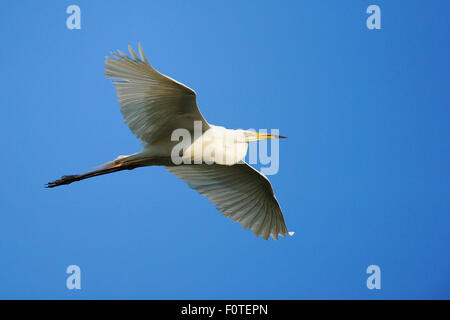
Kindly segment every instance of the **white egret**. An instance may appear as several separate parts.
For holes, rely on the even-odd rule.
[[[158,72],[151,66],[139,44],[139,58],[129,45],[130,57],[120,51],[106,58],[105,76],[113,80],[125,122],[131,130],[143,143],[143,151],[127,156],[120,156],[114,160],[103,165],[98,169],[84,174],[64,176],[60,179],[46,184],[50,188],[97,176],[128,169],[129,170],[139,167],[161,165],[176,176],[189,184],[189,186],[208,198],[223,215],[241,224],[244,228],[252,230],[256,236],[261,235],[265,240],[270,236],[277,240],[279,235],[284,236],[289,233],[286,227],[283,215],[270,183],[266,177],[243,161],[246,155],[249,142],[282,137],[269,134],[262,134],[250,131],[227,129],[209,124],[203,117],[196,104],[196,92],[184,85]],[[183,161],[181,165],[175,165],[172,150],[179,142],[173,141],[172,134],[177,128],[189,133],[194,133],[197,123],[201,133],[180,155]],[[185,159],[195,160],[194,164],[186,164]]]

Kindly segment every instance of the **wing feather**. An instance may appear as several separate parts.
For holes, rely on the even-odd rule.
[[[149,144],[168,136],[176,129],[184,128],[192,132],[194,127],[194,121],[201,121],[204,132],[210,127],[201,114],[196,103],[196,94],[192,89],[173,79],[160,73],[152,67],[148,61],[140,44],[138,44],[140,58],[129,45],[130,57],[118,50],[117,53],[111,52],[112,57],[107,57],[105,64],[105,77],[113,79],[122,113],[126,123],[134,134],[140,139]]]
[[[210,165],[191,165],[169,166],[165,168],[173,174],[187,183],[192,188],[208,198],[217,208],[225,216],[236,222],[239,222],[245,229],[251,229],[256,236],[261,235],[265,240],[270,236],[277,240],[279,235],[284,236],[288,233],[281,209],[274,195],[273,190],[267,178],[245,162],[240,163],[232,166],[214,164]]]

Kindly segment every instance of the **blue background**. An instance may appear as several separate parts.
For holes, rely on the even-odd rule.
[[[10,1],[3,3],[0,18],[2,47],[0,51],[2,124],[0,128],[2,148],[0,181],[0,298],[49,299],[384,299],[450,299],[449,104],[449,1],[324,1],[173,1]],[[162,168],[145,168],[104,176],[54,189],[44,189],[44,184],[65,174],[81,173],[120,155],[140,151],[140,143],[124,125],[112,83],[103,76],[104,58],[111,50],[126,50],[128,43],[136,47],[139,40],[155,68],[197,90],[199,107],[208,122],[232,128],[277,128],[290,138],[280,141],[280,173],[270,177],[289,229],[296,232],[294,237],[265,241],[225,218],[206,200]],[[81,266],[82,290],[66,289],[66,267],[72,264]],[[366,9],[371,3],[381,6],[382,30],[368,30]],[[81,7],[81,30],[66,29],[66,8],[73,3]],[[373,263],[381,267],[381,290],[368,290],[366,268]]]

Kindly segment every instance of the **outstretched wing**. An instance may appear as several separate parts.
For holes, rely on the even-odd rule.
[[[208,198],[217,208],[223,215],[236,222],[239,222],[244,228],[252,230],[256,236],[262,235],[263,238],[267,240],[270,235],[278,241],[278,235],[284,236],[288,233],[281,209],[274,194],[270,183],[267,178],[249,165],[243,161],[232,166],[214,164],[210,165],[184,165],[165,167],[168,171],[189,184],[189,186]]]
[[[169,135],[177,128],[184,128],[192,132],[194,127],[194,121],[201,121],[203,130],[207,130],[209,126],[201,114],[196,103],[196,95],[194,91],[186,86],[156,71],[147,60],[140,44],[138,44],[140,56],[139,58],[129,45],[130,58],[119,50],[117,54],[112,52],[112,57],[106,57],[105,76],[114,79],[114,83],[125,122],[137,137],[149,144]]]

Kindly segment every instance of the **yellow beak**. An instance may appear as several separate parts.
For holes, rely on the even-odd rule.
[[[286,138],[288,137],[280,135],[276,135],[261,133],[255,133],[257,138],[257,140],[271,139],[275,139]]]

